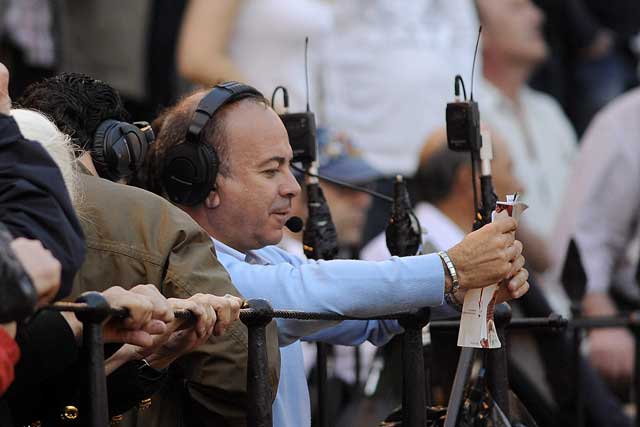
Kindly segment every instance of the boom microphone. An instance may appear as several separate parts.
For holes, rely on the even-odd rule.
[[[303,221],[300,217],[296,216],[293,216],[286,221],[285,226],[292,232],[297,233],[301,231],[303,227]]]

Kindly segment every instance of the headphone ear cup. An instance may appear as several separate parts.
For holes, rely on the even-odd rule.
[[[114,120],[106,120],[99,125],[94,134],[93,143],[91,149],[91,156],[99,175],[104,178],[114,181],[121,179],[117,166],[108,152],[117,140],[119,133],[117,133],[117,127],[121,122]]]
[[[106,120],[99,125],[94,135],[94,140],[92,148],[92,156],[98,172],[101,177],[114,181],[130,176],[141,167],[148,150],[149,142],[147,135],[136,126],[129,123],[115,120]]]
[[[195,144],[186,142],[171,148],[166,154],[162,177],[162,184],[165,192],[173,203],[189,206],[194,206],[204,201],[215,185],[215,178],[217,174],[218,158],[212,147],[207,144]]]

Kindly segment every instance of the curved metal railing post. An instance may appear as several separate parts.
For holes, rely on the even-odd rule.
[[[426,412],[427,397],[426,392],[425,370],[423,352],[422,329],[430,321],[430,308],[423,308],[398,321],[405,330],[402,339],[402,368],[403,392],[402,396],[403,420],[403,426],[412,427],[424,427],[427,421]]]
[[[510,419],[509,402],[509,386],[507,356],[507,344],[506,329],[510,323],[512,314],[510,306],[506,303],[502,303],[495,306],[494,316],[494,320],[498,336],[502,344],[500,348],[488,349],[488,368],[489,373],[488,380],[488,385],[493,398],[508,419]]]
[[[274,312],[271,306],[265,299],[252,299],[247,301],[250,310],[245,312],[241,317],[242,322],[248,327],[248,359],[247,390],[249,401],[247,420],[248,427],[272,427],[273,423],[272,416],[272,393],[268,376],[268,358],[266,348],[266,325],[274,318]]]
[[[83,351],[87,358],[87,389],[85,394],[88,425],[92,427],[107,427],[109,423],[106,381],[104,362],[104,355],[102,331],[102,324],[110,314],[110,306],[104,297],[99,292],[86,292],[75,301],[87,304],[87,310],[74,315],[83,323]]]

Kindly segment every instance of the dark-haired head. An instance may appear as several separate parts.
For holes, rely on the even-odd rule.
[[[419,165],[415,178],[416,189],[419,200],[437,205],[452,197],[472,197],[471,188],[471,172],[470,153],[455,152],[448,149],[445,129],[441,129],[431,134],[421,152]],[[517,192],[522,193],[524,188],[515,173],[508,147],[499,135],[494,133],[492,138],[491,131],[487,128],[485,137],[491,137],[493,149],[492,172],[492,179],[495,191],[499,198],[504,198],[505,195]]]
[[[18,101],[19,106],[40,111],[52,119],[61,131],[71,137],[73,142],[83,150],[90,150],[95,132],[100,123],[108,119],[123,121],[128,120],[128,115],[116,90],[104,82],[94,79],[87,75],[79,73],[65,73],[49,78],[29,86]]]
[[[432,134],[423,148],[420,157],[420,162],[415,177],[415,187],[419,201],[424,201],[433,204],[437,204],[450,196],[453,191],[460,168],[468,166],[469,158],[469,153],[454,152],[448,149],[446,141],[446,132],[442,129]]]

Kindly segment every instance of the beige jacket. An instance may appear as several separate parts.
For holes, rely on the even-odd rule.
[[[196,293],[227,294],[240,295],[232,283],[228,274],[217,260],[210,238],[188,215],[162,198],[141,189],[114,183],[97,177],[80,174],[80,187],[83,199],[79,211],[87,245],[86,259],[75,280],[74,291],[76,295],[89,290],[103,290],[114,285],[129,288],[142,283],[155,283],[166,297],[186,298]],[[171,383],[154,396],[151,407],[142,412],[134,411],[122,425],[153,426],[184,426],[184,415],[197,413],[204,426],[244,425],[247,406],[246,382],[247,374],[247,330],[240,321],[234,323],[222,337],[212,337],[206,344],[180,359],[172,366]],[[274,400],[276,394],[280,363],[276,327],[273,321],[267,328],[269,371]],[[184,390],[188,390],[189,399],[185,399]]]

